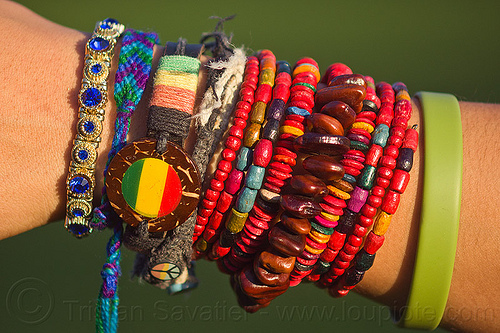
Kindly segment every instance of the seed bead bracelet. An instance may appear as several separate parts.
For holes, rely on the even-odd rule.
[[[208,223],[202,236],[205,241],[209,246],[217,240],[223,227],[224,214],[228,211],[232,203],[235,195],[240,192],[235,201],[235,207],[236,211],[240,216],[247,215],[256,197],[257,191],[252,188],[257,186],[258,181],[256,178],[253,186],[244,186],[240,191],[245,179],[244,173],[246,172],[250,179],[257,177],[260,170],[262,178],[266,169],[250,168],[252,154],[252,150],[259,140],[261,127],[265,117],[267,106],[271,98],[271,89],[274,84],[276,61],[274,55],[270,50],[264,50],[258,53],[258,58],[260,62],[259,84],[255,93],[255,100],[250,113],[250,123],[243,135],[243,131],[234,131],[230,133],[239,139],[242,139],[243,147],[240,148],[238,156],[236,160],[236,169],[232,171],[239,171],[239,177],[236,182],[228,182],[218,199]],[[224,172],[221,176],[221,181],[225,182],[232,168],[230,163]]]
[[[257,58],[252,56],[247,58],[245,69],[243,82],[240,89],[240,101],[236,104],[235,117],[232,125],[229,131],[230,135],[225,140],[225,148],[222,152],[222,159],[218,164],[219,173],[215,172],[214,176],[221,178],[221,173],[230,168],[228,172],[232,170],[232,161],[236,159],[236,154],[241,144],[241,139],[243,131],[247,124],[248,115],[254,102],[254,96],[257,85],[259,73],[259,62]],[[210,187],[206,190],[204,198],[198,208],[198,213],[193,235],[193,254],[195,258],[200,256],[207,249],[208,245],[202,237],[198,242],[199,236],[203,233],[216,205],[219,197],[224,188],[224,182],[214,177],[210,182]],[[227,182],[232,182],[232,172],[226,177]],[[238,136],[231,135],[231,133],[237,134]]]
[[[277,138],[281,118],[283,116],[286,103],[289,97],[289,91],[291,83],[291,72],[289,64],[283,60],[276,63],[276,73],[275,84],[273,90],[273,99],[269,105],[262,131],[262,137],[258,142],[253,153],[252,164],[249,168],[256,167],[261,167],[262,177],[258,183],[255,179],[251,181],[257,184],[253,187],[260,189],[257,199],[252,204],[252,208],[248,216],[244,221],[236,208],[232,208],[231,214],[227,220],[223,229],[220,237],[214,245],[209,255],[209,259],[217,260],[226,255],[234,244],[241,248],[249,247],[246,252],[251,252],[250,248],[257,248],[265,241],[264,232],[268,227],[268,222],[270,222],[270,217],[260,203],[263,189],[260,188],[264,179],[264,173],[271,160],[273,153],[273,145]],[[252,174],[249,171],[247,178]]]
[[[79,109],[79,119],[77,125],[77,133],[73,143],[73,148],[71,154],[71,162],[66,183],[67,189],[67,197],[65,227],[70,233],[79,238],[89,234],[92,230],[90,223],[92,208],[93,193],[95,185],[95,166],[105,112],[107,101],[107,81],[117,38],[122,34],[125,26],[112,19],[107,19],[97,23],[96,27],[85,48],[84,66],[82,84],[78,97]]]
[[[270,304],[271,300],[285,292],[288,288],[290,283],[290,276],[296,256],[302,251],[305,245],[305,236],[309,231],[310,227],[307,223],[295,223],[296,218],[285,219],[282,215],[281,219],[283,223],[279,223],[270,230],[268,237],[270,247],[263,251],[253,260],[253,264],[247,265],[241,270],[232,275],[232,285],[241,306],[248,312],[253,312]],[[292,88],[296,83],[309,83],[313,88],[302,85],[295,89],[291,88],[290,101],[285,122],[280,129],[280,135],[277,146],[283,148],[278,161],[289,167],[290,171],[282,171],[271,165],[268,174],[274,176],[283,181],[291,178],[291,167],[295,166],[297,156],[295,152],[294,140],[303,136],[305,117],[311,113],[314,106],[314,91],[320,78],[318,66],[316,62],[308,57],[298,61],[293,72]],[[296,211],[307,212],[309,201],[300,210],[294,203],[302,199],[298,197],[284,195],[281,199],[281,205]],[[268,187],[264,187],[274,192],[278,197],[281,187]],[[224,261],[225,267],[229,264]],[[301,90],[303,86],[307,90]]]

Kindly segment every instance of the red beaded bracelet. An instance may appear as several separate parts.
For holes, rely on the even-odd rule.
[[[236,158],[236,154],[241,144],[241,139],[243,136],[243,131],[246,126],[249,113],[254,102],[254,94],[257,87],[257,83],[259,74],[259,60],[252,56],[247,59],[244,75],[244,80],[240,89],[240,101],[236,104],[235,117],[232,125],[229,131],[230,135],[225,142],[225,148],[222,152],[222,159],[219,163],[213,178],[210,183],[210,187],[206,191],[198,211],[197,219],[193,235],[194,250],[193,253],[194,257],[199,257],[202,252],[206,250],[207,246],[206,240],[202,238],[198,240],[199,236],[203,233],[211,215],[216,207],[220,194],[224,187],[224,181],[229,177],[225,175],[231,171],[232,166],[231,162]]]

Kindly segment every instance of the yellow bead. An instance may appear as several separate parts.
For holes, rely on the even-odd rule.
[[[226,229],[232,233],[239,233],[243,228],[247,219],[248,215],[248,213],[242,213],[233,208],[232,207],[231,214],[225,223]]]
[[[338,215],[334,215],[324,211],[323,210],[320,214],[321,216],[329,221],[333,221],[332,222],[340,220]]]
[[[260,72],[259,79],[259,84],[267,84],[271,86],[271,87],[274,86],[275,71],[274,70],[269,68],[270,69],[265,69]]]
[[[196,248],[201,252],[207,251],[206,250],[208,246],[208,243],[204,239],[200,237],[197,241],[196,244]]]
[[[383,211],[381,211],[378,215],[374,224],[373,232],[377,235],[381,236],[385,234],[386,233],[388,229],[393,215],[387,213]]]
[[[253,123],[263,124],[263,123],[265,119],[266,111],[266,103],[265,103],[261,101],[258,101],[253,104],[250,116],[250,121]]]
[[[339,189],[331,185],[326,186],[329,190],[330,194],[338,198],[343,200],[347,200],[350,199],[350,194]]]
[[[305,250],[310,253],[313,254],[320,254],[325,250],[321,249],[315,249],[306,244],[305,246]]]
[[[411,101],[411,99],[409,93],[405,90],[400,90],[397,95],[396,97],[396,101],[403,99],[407,99],[405,100]]]
[[[316,82],[319,82],[320,80],[321,75],[318,68],[312,65],[307,63],[303,63],[295,67],[294,71],[293,72],[293,77],[294,77],[299,74],[305,72],[311,72],[316,78]]]
[[[309,237],[314,241],[321,244],[326,243],[328,242],[331,236],[332,235],[326,235],[322,234],[315,230],[311,230],[310,234],[309,232]]]
[[[373,126],[367,123],[363,122],[355,122],[352,126],[352,128],[356,128],[365,130],[369,133],[373,132],[374,128]]]
[[[246,129],[243,141],[244,146],[246,147],[253,148],[259,139],[260,137],[260,133],[261,125],[257,123],[251,123],[249,127]]]
[[[295,127],[285,125],[287,126],[281,126],[280,129],[280,133],[283,134],[283,133],[292,134],[296,136],[300,136],[304,134],[305,133],[301,130]]]

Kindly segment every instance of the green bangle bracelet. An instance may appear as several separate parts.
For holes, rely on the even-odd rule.
[[[416,96],[419,100],[423,111],[424,159],[424,176],[422,206],[419,237],[412,282],[406,307],[400,313],[398,325],[402,327],[432,330],[438,326],[444,313],[450,287],[457,243],[459,218],[460,214],[462,174],[462,130],[460,112],[458,101],[453,95],[447,94],[427,92],[419,92]]]

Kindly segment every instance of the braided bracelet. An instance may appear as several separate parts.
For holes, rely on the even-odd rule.
[[[92,202],[95,183],[95,165],[97,158],[97,149],[99,145],[107,100],[107,81],[117,38],[122,34],[125,26],[112,19],[107,19],[97,23],[95,30],[86,45],[85,52],[82,85],[78,98],[79,106],[79,118],[77,126],[77,134],[73,142],[69,172],[66,183],[67,187],[67,197],[65,227],[70,233],[79,238],[89,234],[93,230],[89,224],[92,211]]]
[[[115,124],[115,132],[105,171],[106,175],[110,161],[126,143],[127,136],[130,123],[130,118],[134,112],[137,105],[141,98],[150,75],[154,44],[158,41],[157,33],[148,33],[132,30],[125,30],[120,52],[118,68],[115,76],[114,95],[117,107],[117,118]],[[100,290],[96,310],[96,330],[99,332],[116,331],[119,299],[117,294],[118,278],[121,273],[120,262],[121,253],[120,249],[123,229],[121,219],[111,219],[110,205],[103,187],[102,206],[94,209],[94,219],[90,225],[98,230],[113,224],[114,232],[107,245],[107,259],[101,272],[103,283]]]

